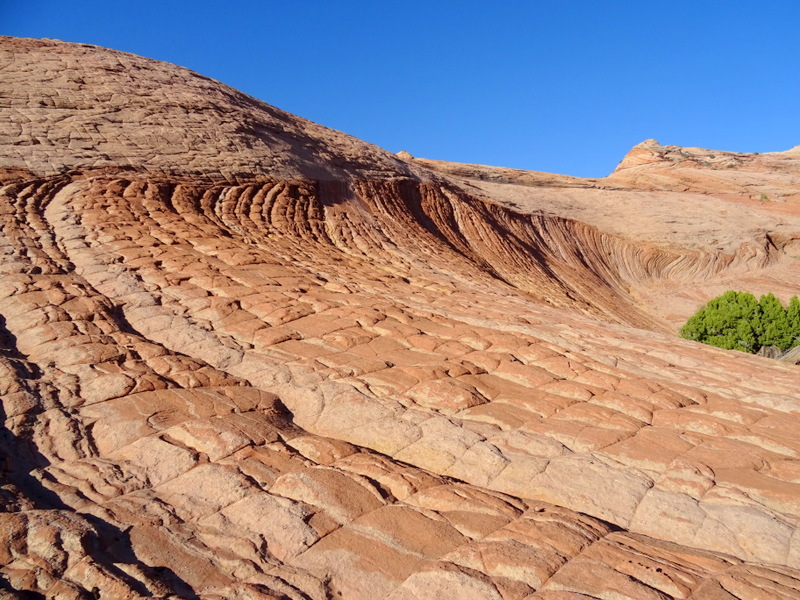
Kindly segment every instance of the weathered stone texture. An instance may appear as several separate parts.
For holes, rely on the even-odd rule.
[[[669,328],[720,287],[750,284],[796,293],[800,223],[798,151],[755,156],[641,144],[604,180],[586,180],[400,157],[285,113],[178,67],[103,49],[57,42],[0,38],[0,390],[4,424],[0,478],[0,590],[67,598],[109,597],[296,598],[694,599],[800,598],[800,371],[794,366],[677,340]],[[694,203],[702,200],[711,214],[704,230]],[[626,223],[633,201],[646,208]]]

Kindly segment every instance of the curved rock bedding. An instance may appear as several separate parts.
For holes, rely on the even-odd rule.
[[[730,287],[796,295],[800,258],[800,152],[751,155],[640,144],[608,178],[591,180],[398,156],[282,111],[182,68],[101,48],[53,41],[0,38],[0,389],[4,424],[0,480],[0,588],[12,598],[32,592],[58,598],[295,598],[696,599],[800,598],[800,371],[796,366],[679,340],[673,332],[704,301]]]

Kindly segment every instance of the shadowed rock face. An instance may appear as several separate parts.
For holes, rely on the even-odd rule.
[[[796,367],[677,340],[669,329],[722,287],[763,286],[784,295],[796,292],[800,158],[796,151],[757,156],[641,144],[610,177],[595,180],[396,157],[365,143],[284,113],[187,70],[109,50],[54,41],[0,39],[0,387],[4,423],[0,488],[0,588],[67,598],[113,597],[288,598],[711,599],[800,598],[800,440],[800,372]]]

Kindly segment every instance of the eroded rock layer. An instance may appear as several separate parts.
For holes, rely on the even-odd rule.
[[[0,43],[0,184],[0,391],[3,403],[0,582],[9,596],[27,591],[54,597],[348,598],[647,599],[800,598],[800,439],[800,371],[793,366],[680,341],[669,332],[672,322],[728,281],[757,282],[790,291],[800,236],[796,182],[800,159],[793,151],[755,157],[642,144],[606,180],[589,180],[399,158],[358,140],[299,119],[181,68],[95,47],[5,38]],[[687,208],[670,224],[659,213],[700,199],[715,209],[701,227]],[[632,201],[648,208],[625,227],[625,209]],[[671,294],[681,298],[672,316],[661,313]],[[714,187],[716,167],[723,168],[727,187]],[[769,177],[771,188],[752,197]]]

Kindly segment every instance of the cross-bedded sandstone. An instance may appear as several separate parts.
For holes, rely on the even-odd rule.
[[[205,598],[593,598],[800,598],[798,368],[677,340],[645,298],[697,298],[706,283],[758,280],[790,286],[800,223],[793,179],[800,168],[795,152],[756,157],[639,146],[608,179],[592,181],[397,158],[363,142],[297,118],[181,68],[106,50],[57,42],[2,39],[0,239],[0,379],[5,423],[0,572],[5,587],[63,597],[199,596]],[[730,212],[724,247],[717,250],[694,229],[662,221],[660,213],[700,195]],[[783,200],[779,207],[744,197],[760,169]],[[650,204],[648,219],[622,226],[619,195]],[[744,208],[754,212],[750,237],[732,245]]]

